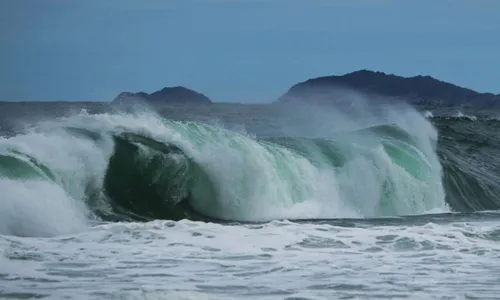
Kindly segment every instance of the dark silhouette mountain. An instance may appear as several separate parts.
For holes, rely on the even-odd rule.
[[[175,87],[166,87],[158,91],[154,92],[150,94],[143,92],[133,93],[127,92],[123,92],[118,95],[113,101],[113,103],[130,102],[147,102],[152,104],[173,103],[187,103],[208,104],[213,102],[208,97],[202,94],[187,88],[180,86]]]
[[[376,72],[368,70],[362,70],[339,76],[330,76],[311,79],[297,84],[291,87],[288,92],[281,97],[278,102],[310,101],[321,102],[330,102],[335,100],[337,96],[342,96],[342,91],[349,90],[356,91],[382,97],[399,99],[407,102],[411,104],[424,105],[434,105],[453,106],[457,105],[468,106],[486,106],[500,105],[500,95],[496,95],[491,93],[479,93],[470,89],[464,88],[445,82],[436,79],[430,76],[417,76],[407,78],[381,72]]]

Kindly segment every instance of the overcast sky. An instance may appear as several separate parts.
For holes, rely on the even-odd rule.
[[[500,1],[423,0],[415,1],[390,0],[302,1],[234,1],[102,0],[0,0],[0,100],[91,100],[110,101],[121,91],[154,91],[166,86],[182,85],[204,93],[215,101],[234,102],[272,102],[293,84],[314,77],[346,73],[360,69],[371,69],[404,76],[427,75],[480,91],[500,93]]]

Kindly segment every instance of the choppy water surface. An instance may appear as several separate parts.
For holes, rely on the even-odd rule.
[[[384,298],[491,299],[497,298],[500,284],[500,229],[498,221],[484,220],[477,222],[431,222],[415,225],[399,225],[349,224],[273,222],[261,225],[225,225],[187,221],[156,221],[144,224],[134,223],[100,225],[78,234],[46,238],[2,237],[1,283],[4,297],[36,297],[88,299],[280,299]]]

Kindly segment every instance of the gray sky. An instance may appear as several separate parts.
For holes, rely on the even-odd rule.
[[[295,83],[314,77],[346,73],[360,69],[370,69],[405,76],[428,75],[482,92],[500,93],[500,1],[427,0],[411,1],[396,0],[296,1],[232,1],[100,0],[71,1],[67,0],[1,0],[0,5],[0,100],[111,100],[121,91],[154,91],[166,86],[183,85],[203,93],[215,101],[234,102],[272,102]]]

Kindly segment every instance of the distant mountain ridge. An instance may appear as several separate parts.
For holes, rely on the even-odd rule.
[[[276,102],[312,101],[329,102],[334,100],[336,90],[347,89],[380,96],[384,97],[399,98],[411,104],[454,106],[452,105],[475,106],[500,106],[500,95],[496,95],[491,93],[481,93],[436,79],[430,76],[423,76],[405,77],[368,70],[362,70],[338,76],[328,76],[311,79],[294,85],[281,97]]]
[[[169,103],[188,103],[207,104],[212,103],[212,100],[206,96],[200,93],[182,86],[177,86],[173,87],[166,87],[158,91],[154,92],[150,94],[143,92],[134,93],[128,92],[123,92],[118,95],[113,101],[113,103],[130,102],[140,102],[142,101],[154,104]]]

